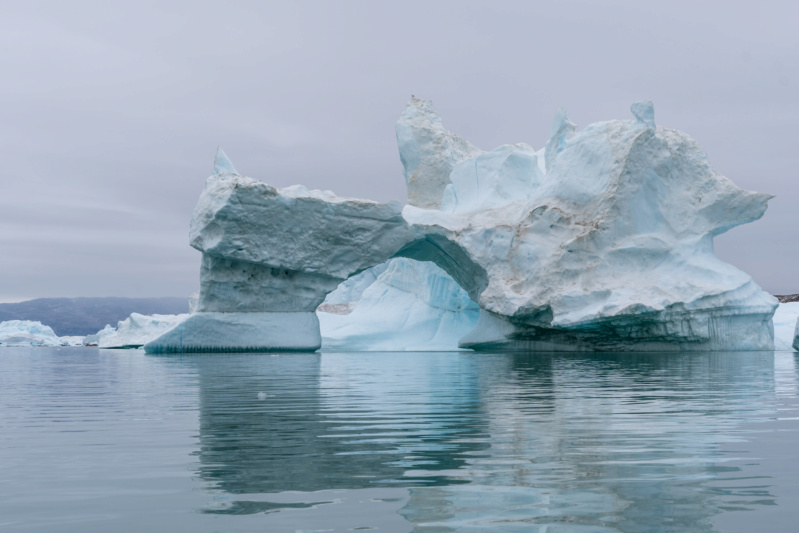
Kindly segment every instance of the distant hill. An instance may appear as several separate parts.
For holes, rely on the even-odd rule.
[[[95,333],[107,324],[116,327],[117,322],[126,318],[133,312],[144,314],[179,314],[188,312],[188,298],[171,297],[155,298],[137,298],[104,297],[100,298],[43,298],[15,303],[0,303],[0,322],[8,320],[31,320],[38,321],[53,328],[57,335],[85,335]]]
[[[775,295],[775,296],[779,301],[781,303],[786,303],[799,302],[799,294],[794,294],[790,295]]]

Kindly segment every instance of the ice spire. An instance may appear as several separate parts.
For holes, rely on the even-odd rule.
[[[432,109],[432,102],[412,97],[396,125],[396,133],[400,156],[406,180],[408,199],[408,204],[425,209],[438,209],[441,205],[445,188],[451,183],[450,175],[456,164],[468,158],[477,156],[481,151],[462,138],[444,128],[440,116]]]
[[[637,121],[645,125],[650,128],[656,128],[654,117],[654,107],[652,101],[646,100],[641,100],[633,103],[630,108]]]
[[[576,125],[570,121],[565,108],[561,107],[556,113],[551,128],[551,136],[545,147],[545,164],[547,173],[553,164],[556,156],[564,148],[567,136],[575,131]]]
[[[224,172],[227,173],[238,174],[238,173],[230,160],[221,147],[218,147],[215,157],[214,162],[214,175],[216,175]]]

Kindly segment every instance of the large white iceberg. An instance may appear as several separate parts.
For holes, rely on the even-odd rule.
[[[479,308],[453,279],[433,263],[398,258],[391,261],[381,274],[365,289],[357,300],[351,314],[318,312],[322,338],[322,349],[326,351],[423,351],[458,350],[458,340],[471,330],[477,322]],[[338,290],[330,295],[342,300],[352,287],[346,286],[340,295]]]
[[[44,325],[40,321],[20,320],[12,320],[8,321],[0,322],[0,347],[44,346],[54,347],[64,345],[62,341],[54,332],[51,327]]]
[[[429,102],[413,98],[397,124],[397,136],[409,192],[409,206],[338,197],[328,191],[309,191],[300,186],[277,189],[239,174],[221,150],[192,217],[190,243],[203,253],[200,292],[196,310],[186,322],[146,346],[147,351],[316,350],[322,344],[315,310],[343,281],[396,256],[433,262],[450,276],[481,309],[474,329],[459,340],[460,347],[487,349],[598,350],[763,350],[773,349],[772,315],[778,303],[746,274],[715,257],[712,238],[734,227],[760,218],[771,196],[740,189],[712,168],[697,143],[683,133],[657,126],[650,102],[636,102],[631,109],[635,118],[592,124],[577,134],[564,109],[557,112],[547,144],[538,151],[525,144],[506,145],[485,153],[444,128]],[[386,331],[396,326],[384,320]]]
[[[171,315],[144,315],[137,313],[132,313],[129,317],[119,322],[115,330],[108,331],[108,326],[97,334],[97,345],[101,348],[138,348],[177,326],[188,318],[189,314]]]
[[[655,126],[652,105],[643,101],[633,105],[634,120],[595,123],[569,139],[565,139],[572,126],[563,112],[558,113],[545,154],[545,165],[535,165],[533,151],[523,147],[488,158],[484,155],[458,163],[445,200],[446,213],[407,206],[402,215],[415,226],[453,241],[486,272],[487,286],[480,292],[481,318],[476,329],[461,341],[464,346],[487,348],[692,350],[696,349],[770,349],[772,341],[770,320],[778,301],[758,287],[748,275],[718,259],[713,252],[713,237],[733,227],[762,217],[769,195],[741,190],[712,168],[698,145],[684,133]],[[496,187],[497,175],[513,185],[514,194],[492,194],[490,204],[473,191]],[[458,171],[471,165],[478,171],[457,180]]]

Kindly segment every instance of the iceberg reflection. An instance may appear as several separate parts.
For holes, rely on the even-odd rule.
[[[182,360],[196,366],[200,389],[199,476],[215,488],[235,495],[394,487],[409,488],[410,500],[399,512],[419,531],[489,530],[494,531],[712,531],[711,516],[732,509],[750,509],[776,504],[767,479],[750,475],[725,450],[725,444],[746,442],[741,423],[766,419],[773,413],[779,389],[795,388],[796,377],[776,384],[774,354],[768,351],[688,354],[560,354],[388,353],[199,356]]]

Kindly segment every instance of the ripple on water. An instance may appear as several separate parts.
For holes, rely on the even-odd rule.
[[[191,527],[196,531],[290,531],[326,528],[336,531],[378,528],[384,531],[650,531],[675,532],[714,531],[729,516],[787,516],[786,494],[797,494],[790,440],[780,448],[777,435],[794,438],[798,419],[796,365],[791,353],[621,354],[522,354],[416,353],[145,356],[142,352],[81,349],[5,349],[0,355],[0,465],[0,527],[28,531],[66,530],[103,531],[124,520],[142,530]],[[758,446],[768,450],[774,464],[758,455]]]

